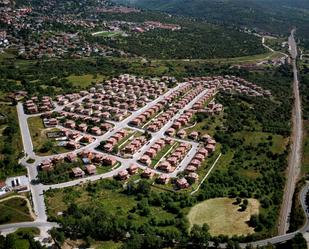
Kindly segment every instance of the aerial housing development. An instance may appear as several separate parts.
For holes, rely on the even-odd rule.
[[[235,248],[270,249],[309,249],[309,28],[309,4],[302,0],[243,1],[197,0],[191,1],[137,0],[4,0],[0,2],[0,249],[69,249],[82,248],[105,249],[230,249]]]

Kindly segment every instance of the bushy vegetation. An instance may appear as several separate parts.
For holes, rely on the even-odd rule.
[[[41,246],[40,242],[34,240],[34,236],[36,232],[34,229],[22,229],[24,230],[19,230],[14,233],[10,234],[9,234],[5,237],[1,235],[0,238],[0,249],[15,249],[19,248],[26,249],[43,249],[47,248],[45,246]]]
[[[0,147],[0,179],[5,179],[7,176],[23,174],[27,171],[20,164],[19,166],[18,160],[21,156],[22,147],[22,143],[20,133],[15,106],[11,106],[4,104],[0,105],[1,111],[5,118],[3,122],[0,126],[1,130]]]
[[[220,58],[235,57],[265,53],[266,51],[262,46],[259,38],[238,31],[234,29],[228,29],[218,26],[211,25],[206,23],[192,22],[181,22],[182,29],[178,31],[161,30],[159,29],[150,31],[143,33],[133,33],[129,36],[115,39],[97,38],[100,41],[109,46],[114,47],[138,55],[154,59],[199,59]]]
[[[113,0],[114,2],[130,4],[143,8],[168,12],[174,14],[190,16],[204,19],[211,22],[227,25],[234,25],[240,27],[247,27],[255,29],[259,31],[269,32],[279,34],[287,34],[292,27],[295,26],[299,29],[299,35],[303,37],[309,38],[309,30],[307,25],[309,18],[308,12],[309,6],[308,1],[302,0],[258,0],[260,1],[252,0],[248,1],[244,0],[225,1],[213,0],[194,0],[190,1],[182,0],[137,0],[133,1],[129,0]],[[292,11],[294,15],[290,15]]]

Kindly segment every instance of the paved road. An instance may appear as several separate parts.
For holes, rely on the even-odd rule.
[[[303,129],[302,124],[302,116],[300,96],[299,91],[299,87],[298,72],[296,63],[297,57],[297,46],[294,37],[295,30],[292,30],[291,34],[289,38],[289,42],[290,52],[292,60],[293,72],[294,77],[293,82],[294,105],[293,109],[292,118],[293,125],[291,138],[292,138],[291,149],[289,157],[287,172],[287,179],[284,191],[283,201],[281,209],[278,232],[280,236],[286,233],[289,227],[289,216],[291,211],[292,201],[296,183],[299,176],[301,164],[302,142]]]
[[[49,188],[66,187],[75,185],[85,181],[94,181],[103,178],[111,177],[116,174],[122,169],[128,166],[128,162],[121,158],[117,158],[122,164],[122,166],[111,172],[100,175],[92,176],[88,178],[72,181],[55,186],[45,186],[41,184],[30,184],[30,188],[34,212],[37,218],[32,224],[34,226],[38,226],[42,231],[46,231],[49,227],[44,227],[44,224],[51,224],[46,222],[47,221],[46,208],[44,200],[44,190]],[[18,102],[17,111],[23,144],[25,157],[20,160],[20,163],[26,166],[30,182],[37,179],[38,172],[37,169],[37,165],[43,160],[54,156],[39,156],[35,154],[27,121],[29,117],[38,116],[40,115],[29,115],[25,114],[22,104]],[[148,103],[142,108],[134,112],[126,119],[116,124],[115,128],[101,136],[96,137],[96,141],[75,151],[77,153],[85,149],[94,150],[99,144],[103,140],[107,139],[121,129],[126,128],[128,123],[149,108],[153,106],[170,94],[180,88],[184,84],[178,84],[175,88],[171,89],[167,92],[155,100]],[[9,227],[24,227],[26,223],[20,223],[18,224],[10,224]],[[59,111],[63,109],[55,103],[55,107],[54,111]],[[30,158],[34,159],[36,163],[30,164],[26,160]],[[74,102],[81,102],[85,97],[81,98]],[[67,153],[61,154],[66,155]],[[0,231],[2,231],[1,226]]]
[[[115,157],[121,164],[121,166],[114,170],[100,175],[91,176],[84,178],[62,183],[51,185],[44,185],[43,190],[53,189],[60,188],[69,187],[81,184],[86,182],[90,182],[105,178],[109,178],[117,175],[119,171],[125,169],[134,163],[144,170],[145,166],[139,163],[138,160],[158,139],[163,138],[166,130],[172,125],[173,121],[180,117],[181,113],[179,112],[156,133],[151,133],[152,137],[148,143],[142,146],[142,148],[136,153],[135,153],[131,159],[126,159],[119,157]],[[183,171],[186,166],[188,165],[189,161],[193,158],[197,151],[199,146],[196,142],[178,139],[174,139],[181,142],[190,143],[192,147],[187,155],[179,165],[175,171],[171,173],[171,177],[175,177],[179,171]],[[100,137],[97,137],[98,141],[94,143],[88,148],[95,149],[100,141],[104,140],[111,136],[116,132],[126,126],[132,120],[142,112],[138,112],[131,116],[119,126],[119,124],[115,123],[115,128],[114,132],[109,132]],[[191,108],[199,99],[207,93],[207,90],[204,90],[185,106],[183,110],[187,110]],[[160,171],[154,170],[158,174],[163,174]],[[101,152],[96,151],[100,154]]]
[[[50,222],[32,221],[34,222],[26,222],[14,223],[2,225],[0,225],[0,228],[1,234],[7,234],[15,232],[17,229],[22,228],[26,228],[35,227],[40,229],[40,240],[44,239],[44,238],[48,237],[47,231],[53,228],[54,227],[58,227],[60,226],[56,223]]]

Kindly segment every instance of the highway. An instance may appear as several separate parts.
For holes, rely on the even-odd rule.
[[[289,49],[292,61],[293,71],[293,89],[294,103],[292,115],[292,133],[291,138],[292,142],[291,144],[286,178],[287,179],[284,191],[283,201],[281,209],[279,222],[278,233],[280,235],[284,235],[288,231],[289,225],[289,217],[291,210],[293,195],[295,190],[295,186],[299,177],[301,164],[302,142],[303,131],[302,116],[301,104],[299,90],[299,85],[297,63],[296,65],[297,57],[297,46],[294,37],[295,29],[293,29],[289,38]]]

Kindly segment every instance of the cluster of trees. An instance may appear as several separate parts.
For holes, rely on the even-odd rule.
[[[89,243],[93,240],[111,240],[124,242],[123,248],[163,248],[173,246],[177,243],[184,245],[190,243],[197,248],[207,242],[210,237],[206,225],[202,227],[194,226],[188,235],[188,223],[183,212],[184,208],[192,206],[196,201],[193,197],[183,194],[153,191],[147,181],[143,180],[137,183],[130,183],[124,190],[120,183],[114,180],[105,180],[89,184],[86,188],[87,192],[94,196],[104,189],[108,190],[112,192],[116,191],[127,197],[134,200],[135,205],[127,213],[122,210],[112,210],[104,207],[95,202],[81,204],[77,204],[73,200],[61,218],[55,217],[56,220],[61,223],[61,229],[53,230],[53,236],[61,243],[66,236],[74,239],[81,238],[87,239]],[[155,215],[152,210],[163,212],[168,212],[172,218],[166,218]]]
[[[39,241],[35,241],[33,236],[31,233],[25,232],[19,232],[15,233],[9,234],[5,237],[1,235],[0,238],[0,249],[15,249],[20,248],[21,245],[23,247],[21,248],[30,249],[46,249],[46,247],[41,245]]]
[[[304,65],[303,69],[301,70],[300,79],[301,82],[300,87],[301,95],[302,99],[303,117],[305,120],[309,120],[309,75],[309,66]]]
[[[163,59],[198,59],[221,58],[233,57],[257,54],[265,52],[258,38],[232,29],[229,29],[204,23],[193,22],[183,23],[184,26],[178,31],[163,30],[159,29],[149,31],[141,34],[139,33],[133,33],[126,37],[120,37],[116,39],[101,38],[101,42],[109,46],[113,47],[141,56],[148,58]]]
[[[187,208],[192,206],[201,199],[201,194],[195,197],[183,193],[163,192],[159,192],[154,190],[147,181],[143,180],[137,183],[133,183],[129,182],[125,189],[118,181],[105,179],[97,182],[88,184],[85,189],[94,199],[98,199],[103,188],[104,189],[110,191],[108,195],[112,195],[117,192],[134,201],[135,205],[127,212],[123,209],[115,208],[111,209],[95,201],[79,203],[78,200],[80,195],[74,194],[77,198],[68,198],[72,192],[69,188],[65,197],[70,199],[68,208],[61,217],[57,216],[53,219],[61,223],[61,228],[53,229],[51,234],[60,245],[67,238],[77,239],[82,238],[85,242],[85,247],[90,247],[95,240],[104,240],[123,241],[122,249],[157,248],[207,248],[207,242],[212,241],[217,245],[220,243],[227,243],[227,248],[240,248],[238,242],[249,242],[253,240],[261,238],[261,235],[251,235],[247,237],[233,237],[232,239],[225,236],[211,237],[209,233],[209,229],[207,225],[200,226],[194,225],[190,230],[185,215]],[[266,228],[267,230],[272,229],[276,220],[277,212],[264,206],[267,211],[257,215],[253,215],[249,221],[249,225],[255,228],[256,231],[261,233]],[[243,199],[237,197],[236,201],[244,207],[248,204],[246,198],[250,197],[250,194],[243,192],[241,195]],[[162,218],[159,210],[163,210],[174,216],[172,218]],[[206,188],[218,188],[219,184],[215,186],[208,182],[202,191],[204,194]],[[298,246],[302,238],[297,238],[297,242],[288,242]],[[232,183],[226,182],[227,187]],[[247,184],[243,180],[240,184]],[[242,180],[234,178],[235,181]],[[267,234],[263,232],[263,237]]]
[[[282,0],[267,1],[269,0],[253,1],[240,0],[236,1],[224,1],[224,2],[217,0],[194,0],[189,2],[184,0],[180,0],[176,1],[172,0],[139,0],[135,1],[125,0],[112,0],[119,3],[133,4],[139,7],[147,9],[165,11],[173,14],[184,15],[204,19],[210,22],[227,26],[247,27],[255,30],[273,33],[281,35],[286,35],[291,27],[297,27],[299,36],[309,39],[309,29],[307,24],[309,19],[307,11],[309,8],[308,2],[304,0],[297,0],[293,1],[289,0],[280,1]],[[291,10],[295,12],[295,15],[289,15]]]

